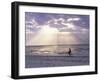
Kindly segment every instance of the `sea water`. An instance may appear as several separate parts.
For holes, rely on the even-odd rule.
[[[26,46],[25,49],[25,68],[30,68],[45,67],[53,67],[68,66],[76,66],[89,65],[89,44],[75,44],[73,45],[46,45],[30,46]],[[70,47],[71,51],[70,56],[68,53]]]

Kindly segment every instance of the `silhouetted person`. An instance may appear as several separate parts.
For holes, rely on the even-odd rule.
[[[68,54],[71,55],[71,49],[69,48]]]

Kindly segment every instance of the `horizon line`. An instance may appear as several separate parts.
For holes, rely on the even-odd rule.
[[[57,46],[57,45],[61,46],[64,45],[62,46],[69,45],[90,45],[88,44],[56,44],[54,45],[24,45],[27,46]]]

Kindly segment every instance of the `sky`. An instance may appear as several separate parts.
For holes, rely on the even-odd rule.
[[[89,44],[89,15],[85,15],[71,14],[65,14],[49,13],[43,13],[29,12],[25,12],[25,19],[26,35],[26,45],[49,45],[66,44]]]

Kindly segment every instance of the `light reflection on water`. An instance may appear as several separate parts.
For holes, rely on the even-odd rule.
[[[26,46],[26,50],[25,48],[26,52],[26,56],[27,54],[32,55],[57,55],[61,54],[64,55],[68,55],[69,47],[71,50],[72,55],[77,55],[75,54],[79,55],[83,55],[84,54],[86,56],[88,56],[89,52],[89,45],[61,45],[57,46],[55,45],[56,46],[52,45],[48,45],[44,46]]]
[[[26,46],[25,53],[26,53],[25,58],[25,68],[29,68],[42,67],[50,67],[65,66],[72,66],[85,65],[89,65],[89,45],[68,45],[52,46],[48,45],[50,46]],[[72,52],[73,53],[69,56],[67,53],[69,48],[71,48]]]

